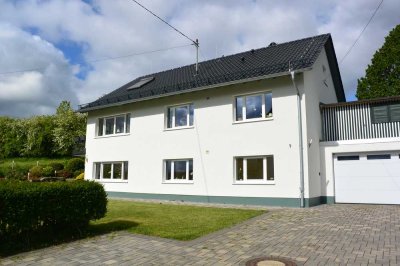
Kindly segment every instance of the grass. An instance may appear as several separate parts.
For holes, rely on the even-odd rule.
[[[91,224],[91,230],[97,230],[96,227],[102,228],[101,230],[108,228],[107,231],[116,231],[112,228],[118,229],[122,227],[129,232],[166,238],[181,240],[191,240],[221,229],[232,226],[250,218],[257,216],[265,212],[261,210],[251,210],[224,208],[201,207],[196,206],[148,203],[142,202],[123,201],[111,200],[108,204],[108,212],[105,218]]]
[[[20,157],[22,158],[14,158],[0,159],[0,173],[4,173],[12,167],[12,163],[14,162],[14,169],[19,169],[25,171],[26,171],[35,166],[39,163],[39,165],[46,165],[52,163],[61,163],[65,164],[68,159],[69,161],[70,157],[52,158],[26,158]]]
[[[256,216],[263,214],[265,211],[259,210],[255,210],[224,208],[217,208],[168,204],[139,202],[116,200],[110,200],[108,203],[108,211],[106,217],[97,221],[91,222],[88,228],[84,231],[79,230],[73,225],[63,230],[47,228],[29,235],[23,235],[18,237],[18,239],[11,239],[7,241],[0,241],[0,257],[12,255],[22,252],[91,237],[123,230],[134,233],[173,239],[180,240],[191,240],[234,225]],[[115,235],[111,234],[110,239]]]

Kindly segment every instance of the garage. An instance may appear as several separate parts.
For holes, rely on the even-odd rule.
[[[334,154],[334,171],[335,193],[335,201],[338,203],[357,203],[380,204],[400,204],[400,152],[392,152],[366,153],[358,153]]]

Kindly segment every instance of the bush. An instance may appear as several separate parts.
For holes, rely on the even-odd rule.
[[[84,170],[78,170],[73,173],[73,177],[75,177],[75,178],[84,172]]]
[[[8,239],[15,238],[20,236],[29,238],[30,234],[39,230],[46,232],[46,230],[62,229],[74,227],[80,230],[86,227],[90,220],[100,219],[105,216],[106,212],[107,196],[102,185],[95,182],[84,181],[82,182],[71,182],[37,183],[13,181],[0,181],[0,238]]]
[[[43,168],[40,166],[36,166],[32,167],[29,171],[30,175],[30,178],[35,179],[35,178],[39,178],[43,176]]]
[[[12,180],[26,180],[27,178],[27,174],[26,174],[20,170],[16,169],[10,169],[5,173],[4,177],[7,179]]]
[[[64,165],[61,163],[50,163],[49,166],[51,166],[54,170],[55,171],[59,171],[64,169]]]
[[[73,176],[73,174],[69,171],[65,169],[58,171],[57,172],[56,176],[59,177],[68,178],[72,178]]]
[[[74,172],[78,170],[83,170],[85,165],[85,163],[84,159],[80,158],[73,158],[69,160],[68,159],[65,169],[73,173]]]
[[[42,171],[43,176],[47,177],[54,176],[54,170],[52,166],[47,166],[43,168]]]
[[[5,176],[5,174],[3,170],[1,168],[0,171],[0,178],[6,177]]]
[[[76,176],[76,178],[74,179],[79,180],[84,180],[84,173],[79,174],[81,175]]]

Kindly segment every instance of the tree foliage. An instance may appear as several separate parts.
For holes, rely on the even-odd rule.
[[[85,135],[86,123],[86,116],[79,113],[75,113],[71,107],[69,102],[64,101],[59,106],[55,115],[38,116],[34,116],[30,118],[13,118],[0,116],[0,158],[18,157],[22,156],[27,157],[40,157],[61,156],[70,155],[76,143],[77,138]]]
[[[366,68],[366,75],[358,80],[358,86],[356,95],[358,99],[367,99],[390,96],[400,95],[400,24],[393,29],[385,39],[383,46],[374,54],[371,64]]]

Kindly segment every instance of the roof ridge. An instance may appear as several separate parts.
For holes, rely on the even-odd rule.
[[[223,55],[223,56],[203,61],[198,62],[200,68],[202,63],[204,63],[217,60],[223,58],[228,58],[234,56],[236,56],[247,53],[252,50],[254,50],[254,52],[258,51],[262,49],[266,49],[280,46],[302,41],[309,39],[313,39],[314,40],[319,37],[326,36],[330,36],[330,33],[324,33],[326,34],[321,34],[313,36],[294,40],[281,43],[277,43],[277,44],[271,47],[267,46],[261,47],[254,49],[252,49],[237,53],[227,55],[227,56]],[[197,64],[194,63],[192,64],[186,65],[173,68],[164,70],[141,76],[137,77],[133,80],[131,82],[141,78],[143,78],[154,75],[160,74],[166,72],[175,70],[188,67],[193,67]]]

